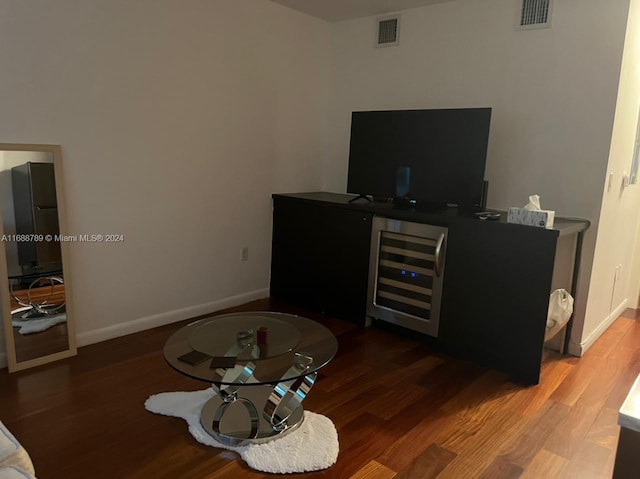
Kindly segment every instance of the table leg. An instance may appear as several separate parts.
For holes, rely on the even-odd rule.
[[[317,372],[292,380],[281,382],[275,385],[264,406],[263,413],[273,428],[277,432],[282,432],[291,426],[289,419],[296,409],[298,409],[310,390],[313,386],[317,377]]]
[[[303,402],[316,380],[317,372],[299,378],[274,384],[219,386],[212,383],[212,388],[217,394],[203,406],[201,413],[201,424],[210,435],[223,444],[231,446],[238,446],[246,444],[267,442],[282,437],[298,428],[304,420]]]

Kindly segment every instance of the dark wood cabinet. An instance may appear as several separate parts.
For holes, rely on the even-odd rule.
[[[292,303],[360,324],[364,324],[366,309],[368,268],[372,213],[351,210],[328,204],[293,201],[286,198],[275,197],[274,202],[271,281],[270,285],[271,296],[287,300]]]
[[[564,288],[574,294],[582,233],[589,227],[589,221],[556,219],[556,228],[550,230],[506,223],[506,215],[499,221],[484,221],[452,211],[433,212],[396,208],[388,204],[359,202],[348,203],[353,196],[320,192],[274,195],[274,212],[271,278],[271,296],[360,324],[366,323],[371,225],[374,215],[401,220],[446,227],[448,231],[439,327],[437,341],[445,351],[507,373],[517,380],[533,384],[538,383],[546,330],[547,311],[551,289]]]

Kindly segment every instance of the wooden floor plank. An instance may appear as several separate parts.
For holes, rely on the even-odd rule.
[[[478,477],[478,479],[516,479],[520,478],[524,471],[524,469],[514,464],[507,462],[502,458],[497,456],[492,462]]]
[[[433,479],[439,476],[441,472],[456,456],[456,454],[434,444],[432,444],[396,476],[396,479]]]
[[[564,479],[564,472],[567,467],[569,460],[542,449],[536,455],[531,463],[522,474],[521,479]]]
[[[525,416],[517,414],[500,414],[498,409],[487,409],[471,422],[459,423],[455,426],[456,431],[445,440],[441,442],[443,446],[457,453],[457,457],[444,469],[440,477],[444,479],[470,478],[476,477],[492,463],[495,457],[495,451],[501,450],[506,444],[511,442],[525,430],[528,420]],[[464,431],[463,435],[459,431]]]
[[[546,363],[541,367],[540,384],[526,388],[511,388],[513,394],[510,403],[510,407],[514,408],[527,417],[533,417],[542,406],[555,392],[562,384],[564,380],[568,377],[573,369],[573,365],[564,361],[553,360]]]
[[[566,476],[583,477],[587,475],[591,475],[595,477],[610,477],[613,466],[614,455],[612,449],[585,440],[577,450],[576,453],[567,466],[564,472]]]
[[[612,451],[616,449],[618,440],[619,428],[617,424],[618,416],[618,411],[607,407],[600,409],[600,410],[594,422],[586,435],[585,440],[591,443],[607,448]]]
[[[372,460],[350,477],[350,479],[391,479],[396,476],[396,472],[390,469],[374,460]]]
[[[569,413],[570,407],[564,404],[549,400],[541,407],[535,417],[531,418],[526,431],[504,446],[498,453],[500,458],[505,462],[514,464],[522,468],[526,468],[530,464],[534,457],[543,446],[550,434],[556,430],[560,421]]]
[[[401,471],[408,467],[410,463],[432,445],[446,438],[453,425],[456,421],[455,415],[447,415],[442,413],[436,409],[426,414],[422,420],[415,418],[418,422],[411,427],[407,427],[402,435],[387,448],[377,459],[379,461],[394,470]]]

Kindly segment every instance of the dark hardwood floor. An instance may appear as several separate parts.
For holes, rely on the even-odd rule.
[[[527,387],[510,382],[505,375],[441,354],[414,338],[375,327],[366,329],[263,299],[235,309],[297,312],[323,323],[337,335],[340,347],[338,355],[322,372],[304,407],[332,418],[338,430],[340,445],[339,461],[330,469],[295,477],[372,479],[443,478],[467,479],[556,478],[598,479],[611,477],[618,434],[617,411],[640,370],[640,324],[635,319],[635,310],[627,310],[581,359],[549,353],[544,362],[540,385]],[[183,420],[151,414],[142,406],[147,397],[158,392],[202,389],[208,386],[180,375],[165,364],[161,351],[165,341],[183,322],[81,348],[77,357],[15,374],[0,371],[0,418],[31,454],[39,479],[138,478],[212,479],[217,478],[246,479],[274,477],[250,470],[234,453],[203,446],[192,439]]]

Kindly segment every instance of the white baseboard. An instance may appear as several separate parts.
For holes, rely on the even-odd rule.
[[[624,311],[627,307],[628,299],[626,299],[621,302],[619,306],[615,308],[595,330],[585,340],[579,343],[570,340],[568,347],[568,354],[581,357]]]
[[[213,312],[232,307],[254,300],[264,298],[269,296],[269,290],[265,288],[211,302],[185,308],[155,315],[145,317],[95,330],[79,333],[77,336],[77,346],[80,347],[96,343],[115,338],[188,319]]]

